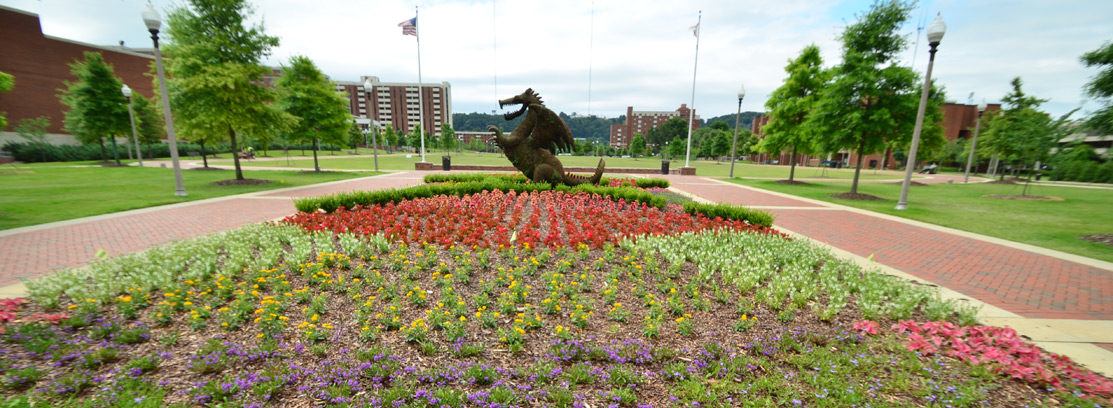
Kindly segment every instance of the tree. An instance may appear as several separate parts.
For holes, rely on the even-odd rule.
[[[819,139],[817,145],[820,151],[834,151],[849,149],[857,154],[856,168],[850,193],[856,194],[864,155],[881,152],[888,146],[909,144],[919,103],[919,89],[916,85],[918,75],[910,69],[899,65],[898,56],[906,47],[906,38],[897,32],[907,19],[912,8],[911,4],[897,0],[876,2],[869,11],[847,27],[841,37],[843,44],[843,61],[833,70],[833,81],[821,91],[815,110],[807,119],[807,126],[814,126],[824,137]],[[921,145],[936,146],[943,141],[942,128],[934,118],[942,118],[935,101],[941,101],[942,95],[938,90],[927,107]]]
[[[387,154],[392,153],[392,149],[400,146],[400,142],[399,137],[393,126],[387,126],[385,132],[385,138],[388,142],[387,148]]]
[[[345,98],[336,92],[335,86],[309,58],[304,56],[292,56],[289,66],[283,66],[283,74],[275,84],[279,94],[278,106],[287,113],[298,119],[295,125],[290,129],[288,136],[294,140],[313,143],[314,171],[321,172],[318,157],[319,144],[323,142],[341,146],[347,146],[349,129],[352,125],[350,112]]]
[[[687,120],[673,117],[666,121],[660,125],[650,130],[646,135],[647,143],[657,145],[663,145],[677,137],[686,137],[688,130]]]
[[[42,162],[46,162],[46,134],[50,124],[51,118],[47,116],[41,116],[36,118],[20,120],[14,129],[19,136],[31,143],[38,145],[42,155]]]
[[[105,137],[113,137],[127,131],[130,126],[125,97],[121,94],[122,81],[115,76],[112,66],[106,63],[99,52],[84,52],[84,61],[75,61],[70,64],[72,74],[77,78],[76,82],[64,82],[66,86],[59,96],[62,103],[68,107],[63,121],[65,130],[74,135],[83,143],[97,143],[101,146],[102,160],[107,161],[107,153],[104,144]]]
[[[668,144],[668,153],[670,157],[677,157],[685,155],[686,145],[686,139],[679,137],[674,137]]]
[[[1074,111],[1068,113],[1056,121],[1047,114],[1038,110],[1039,106],[1048,100],[1025,94],[1022,89],[1022,81],[1019,76],[1011,80],[1012,90],[1002,98],[1007,109],[995,112],[990,117],[984,143],[987,151],[997,154],[1004,158],[1016,159],[1025,164],[1035,165],[1036,162],[1046,161],[1050,154],[1051,149],[1057,147],[1058,141],[1068,134],[1067,120]],[[1021,194],[1026,195],[1027,183]],[[1029,172],[1029,182],[1031,177],[1031,172]]]
[[[150,147],[152,143],[160,143],[162,137],[164,133],[163,126],[163,117],[159,111],[149,99],[137,93],[133,93],[132,100],[132,106],[136,121],[137,134],[140,142],[147,146],[146,157],[152,157]]]
[[[269,54],[271,48],[279,44],[278,38],[266,35],[262,26],[245,27],[245,21],[251,10],[245,0],[186,0],[187,6],[178,8],[169,14],[166,33],[170,40],[163,48],[167,56],[168,86],[178,128],[197,134],[227,135],[231,143],[237,180],[244,180],[239,158],[238,134],[257,134],[291,127],[296,119],[272,105],[276,98],[275,91],[260,85],[263,75],[269,73],[270,69],[260,64],[261,59]]]
[[[456,138],[454,129],[447,123],[443,123],[441,127],[441,147],[445,149],[449,156],[451,156],[451,149],[457,146],[458,142]]]
[[[421,139],[421,133],[422,131],[420,125],[416,125],[407,136],[407,140],[406,141],[409,146],[414,148],[416,152],[421,153],[422,142]]]
[[[486,147],[480,138],[476,137],[471,140],[468,145],[468,149],[479,152],[480,151],[484,151]]]
[[[775,90],[765,104],[770,120],[761,128],[766,137],[757,146],[761,151],[773,155],[778,155],[785,150],[790,150],[790,169],[789,182],[793,182],[797,157],[798,153],[811,154],[816,152],[815,141],[819,134],[813,123],[806,120],[817,104],[820,92],[826,84],[830,76],[830,72],[822,68],[822,60],[819,47],[813,44],[804,48],[795,60],[790,60],[784,69],[789,75],[782,86]]]
[[[631,150],[636,161],[638,156],[639,155],[644,154],[646,147],[646,141],[639,132],[634,137],[631,142]]]
[[[5,93],[10,91],[14,86],[14,77],[11,75],[0,71],[0,93]],[[8,124],[5,112],[0,112],[0,131],[6,128]]]
[[[1108,135],[1113,134],[1113,42],[1108,42],[1098,49],[1087,53],[1081,57],[1081,61],[1088,67],[1097,67],[1102,69],[1090,82],[1085,85],[1084,90],[1090,96],[1101,101],[1104,106],[1090,115],[1085,124],[1088,129],[1099,135]]]
[[[948,142],[941,148],[935,151],[934,154],[930,155],[930,161],[941,164],[961,162],[964,166],[967,155],[963,154],[968,151],[966,148],[966,139],[957,138]]]
[[[365,140],[365,136],[356,122],[350,121],[350,125],[348,129],[347,136],[348,140],[346,144],[353,147],[357,147],[364,143]],[[366,137],[374,137],[374,133],[369,133]]]

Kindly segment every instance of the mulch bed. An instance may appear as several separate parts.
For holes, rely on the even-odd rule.
[[[1081,236],[1080,238],[1086,241],[1091,242],[1102,244],[1110,246],[1113,246],[1113,234],[1094,234],[1096,235]]]
[[[210,183],[208,184],[213,185],[221,186],[244,185],[254,185],[269,184],[274,182],[269,180],[251,179],[246,179],[240,180],[232,179],[230,180],[223,180]]]
[[[792,185],[808,185],[810,184],[805,182],[794,180],[776,180],[775,182],[779,184]]]
[[[222,168],[206,167],[199,167],[195,168],[192,168],[188,170],[201,171],[222,171],[227,170]]]
[[[857,193],[839,193],[830,195],[830,197],[835,198],[853,200],[880,201],[886,201],[886,199],[871,195],[867,194]]]
[[[341,172],[335,171],[330,171],[324,170],[320,171],[308,170],[306,171],[301,171],[297,173],[300,174],[330,174],[339,173]]]
[[[1011,180],[994,180],[992,181],[986,182],[986,184],[994,184],[1013,185],[1017,183]]]
[[[929,184],[924,183],[915,181],[911,181],[910,184],[912,186],[928,186]],[[903,185],[903,181],[899,182],[895,182],[889,183],[887,184]]]
[[[981,197],[988,198],[992,198],[1006,200],[1036,201],[1066,201],[1062,198],[1056,197],[1043,196],[1025,195],[1008,195],[992,194],[990,195],[984,195]]]

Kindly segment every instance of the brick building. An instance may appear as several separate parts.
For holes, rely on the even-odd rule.
[[[136,93],[149,98],[154,96],[152,79],[145,75],[154,60],[148,49],[131,50],[122,46],[98,46],[61,38],[43,35],[38,15],[0,5],[0,70],[14,76],[15,85],[11,91],[0,94],[0,111],[7,113],[9,127],[16,125],[20,120],[45,116],[51,117],[51,124],[48,130],[48,141],[58,144],[78,144],[74,138],[63,131],[64,111],[68,109],[60,102],[58,89],[65,89],[64,81],[74,81],[69,64],[84,59],[84,51],[100,52],[107,63],[113,67],[115,74]],[[0,145],[9,140],[20,142],[25,141],[13,132],[0,130]]]
[[[959,138],[968,140],[973,137],[973,128],[976,123],[978,113],[976,105],[968,105],[948,102],[943,104],[944,118],[941,124],[944,129],[944,136],[948,142]],[[796,159],[798,165],[818,166],[825,161],[840,162],[843,167],[854,165],[857,161],[857,154],[848,150],[844,150],[828,155],[818,155],[814,156],[802,155]],[[864,157],[863,164],[864,168],[875,168],[882,165],[887,169],[896,169],[905,163],[896,163],[891,151],[884,154],[871,154]],[[763,153],[751,155],[751,160],[757,163],[788,165],[790,161],[790,152],[783,152],[779,155],[771,155]],[[761,127],[769,123],[769,116],[761,115],[754,119],[751,130],[755,138],[760,139],[764,137]],[[1001,110],[1001,104],[988,104],[986,112]],[[926,161],[924,151],[917,154],[921,162]]]
[[[430,134],[440,134],[441,124],[446,123],[452,126],[451,86],[447,81],[439,84],[393,83],[381,82],[377,76],[361,76],[359,82],[337,81],[337,90],[343,92],[348,96],[352,116],[358,118],[368,118],[379,122],[384,126],[392,126],[397,132],[408,133],[420,122],[418,91],[422,92],[424,119],[423,130]],[[371,93],[365,92],[364,81],[370,81],[372,88]]]
[[[652,129],[672,118],[681,118],[688,122],[689,116],[693,111],[683,104],[676,111],[634,111],[632,107],[627,107],[626,123],[618,125],[611,125],[609,145],[613,148],[629,148],[635,135],[640,134],[644,137]],[[700,122],[700,116],[696,114],[690,124],[693,131],[699,128]]]

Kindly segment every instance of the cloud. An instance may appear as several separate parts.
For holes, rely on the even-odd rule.
[[[695,39],[688,30],[703,11],[695,101],[698,112],[705,117],[735,112],[737,87],[744,83],[748,91],[742,109],[762,111],[766,98],[785,79],[784,65],[809,43],[820,45],[827,67],[837,63],[842,50],[838,38],[844,26],[869,8],[871,1],[765,0],[697,0],[690,2],[647,2],[631,0],[567,1],[437,0],[420,3],[422,78],[425,82],[451,82],[456,112],[497,110],[495,101],[533,86],[554,110],[612,117],[623,114],[628,105],[640,110],[670,110],[691,102]],[[1028,93],[1052,100],[1043,107],[1056,116],[1084,104],[1081,87],[1097,72],[1078,63],[1078,56],[1113,39],[1113,26],[1107,23],[1113,3],[1088,0],[1045,1],[989,1],[925,0],[904,29],[911,43],[902,60],[922,73],[927,67],[927,46],[923,41],[914,49],[917,24],[922,17],[928,23],[940,11],[949,28],[937,56],[933,78],[947,89],[950,98],[964,102],[970,91],[994,103],[1008,91],[1010,78],[1021,75]],[[398,23],[414,16],[413,2],[368,2],[325,0],[256,0],[253,21],[265,23],[266,31],[282,40],[266,63],[277,65],[298,54],[310,57],[334,80],[356,81],[362,75],[374,75],[389,83],[417,81],[417,50],[414,36],[402,36]],[[139,16],[145,0],[84,1],[78,0],[0,0],[0,4],[41,14],[46,34],[97,44],[116,44],[120,39],[138,48],[150,43]],[[184,4],[184,0],[154,0],[155,6],[163,11]]]

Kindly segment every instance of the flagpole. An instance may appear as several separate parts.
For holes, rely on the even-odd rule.
[[[688,125],[688,130],[686,156],[685,167],[689,167],[692,131],[694,116],[694,101],[696,82],[696,75],[698,67],[698,50],[702,16],[702,11],[699,12],[699,18],[696,27],[696,36],[697,40],[695,52],[695,60],[693,72],[693,81],[691,97],[690,111]]]
[[[421,146],[421,162],[426,163],[425,151],[424,124],[424,112],[423,95],[421,70],[420,37],[420,25],[419,23],[415,25],[417,44],[418,66],[418,78],[419,114],[419,124],[418,129],[420,134]],[[417,22],[418,6],[415,5],[415,22]]]

